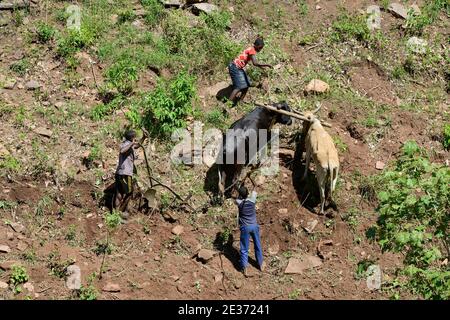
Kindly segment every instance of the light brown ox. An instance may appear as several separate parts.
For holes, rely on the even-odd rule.
[[[304,151],[302,146],[306,147],[306,158],[305,168],[302,180],[306,178],[309,167],[310,158],[312,157],[316,168],[316,179],[317,179],[320,191],[321,205],[320,214],[323,214],[326,197],[325,196],[326,185],[329,177],[329,197],[332,201],[332,196],[338,178],[339,164],[338,152],[330,135],[325,131],[318,118],[314,115],[320,108],[312,112],[305,112],[304,116],[308,118],[308,121],[304,121],[303,126],[302,139],[300,146],[300,152]]]

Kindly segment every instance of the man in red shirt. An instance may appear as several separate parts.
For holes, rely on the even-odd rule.
[[[233,106],[237,105],[238,100],[243,100],[251,84],[247,74],[244,69],[250,60],[254,64],[252,65],[262,68],[267,67],[272,68],[272,66],[268,64],[261,64],[257,62],[256,57],[256,53],[261,51],[264,46],[264,42],[262,37],[258,37],[255,41],[253,46],[246,49],[235,59],[230,63],[228,67],[230,75],[232,80],[233,86],[233,90],[231,94],[229,99],[233,102]],[[241,95],[239,99],[235,98],[240,91]]]

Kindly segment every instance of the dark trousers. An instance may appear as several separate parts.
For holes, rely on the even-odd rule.
[[[251,236],[252,237],[254,245],[255,254],[258,265],[261,267],[263,261],[263,257],[261,244],[259,232],[259,227],[258,223],[253,225],[246,225],[240,226],[240,265],[242,269],[246,268],[248,263],[249,241]]]

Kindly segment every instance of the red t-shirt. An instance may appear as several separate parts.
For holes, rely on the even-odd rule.
[[[245,68],[245,67],[251,59],[251,55],[255,55],[256,53],[256,51],[254,47],[253,46],[244,50],[234,61],[235,65],[239,68],[241,69]]]

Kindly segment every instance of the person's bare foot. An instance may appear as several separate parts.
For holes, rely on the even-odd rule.
[[[260,267],[260,271],[262,272],[266,271],[265,270],[266,265],[265,262],[263,262]]]

